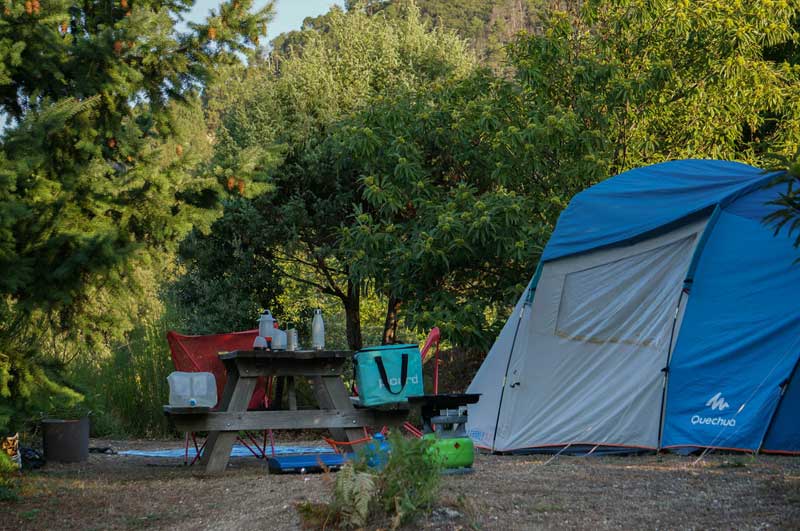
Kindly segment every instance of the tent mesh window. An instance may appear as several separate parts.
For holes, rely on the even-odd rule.
[[[657,248],[586,269],[565,274],[556,324],[556,335],[569,340],[598,344],[621,343],[643,346],[659,349],[669,341],[669,328],[663,326],[668,319],[667,314],[675,311],[674,301],[682,285],[694,245],[695,234],[685,238]]]

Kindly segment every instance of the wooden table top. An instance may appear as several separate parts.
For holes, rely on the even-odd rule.
[[[352,351],[338,350],[307,350],[285,351],[247,350],[236,350],[219,355],[220,360],[246,359],[288,360],[337,359],[343,359],[350,358],[354,355]]]

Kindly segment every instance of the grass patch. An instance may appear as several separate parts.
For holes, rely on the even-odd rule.
[[[746,468],[750,464],[754,463],[754,458],[739,457],[729,460],[725,460],[720,463],[719,468]]]
[[[92,436],[131,436],[153,438],[171,437],[175,435],[162,411],[162,407],[168,400],[169,390],[166,378],[174,369],[166,339],[166,332],[176,327],[179,320],[167,303],[164,315],[141,322],[130,334],[126,343],[115,348],[110,357],[98,359],[88,356],[78,359],[70,369],[72,379],[86,396],[86,404],[92,411]]]
[[[472,498],[460,493],[455,499],[451,498],[448,498],[442,501],[441,505],[451,507],[459,511],[464,517],[466,521],[465,524],[469,529],[476,531],[481,529],[479,518],[481,513],[480,509],[476,504]]]

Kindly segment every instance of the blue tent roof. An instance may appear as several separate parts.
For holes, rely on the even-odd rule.
[[[618,244],[667,230],[670,225],[710,209],[719,204],[727,204],[744,193],[758,187],[772,179],[777,174],[767,174],[763,170],[741,163],[711,160],[678,160],[631,170],[608,179],[576,195],[559,218],[556,228],[543,253],[542,260],[548,261],[606,246]]]

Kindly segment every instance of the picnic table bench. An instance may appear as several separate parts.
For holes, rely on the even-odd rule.
[[[164,406],[164,412],[172,419],[179,430],[189,432],[208,431],[208,438],[200,460],[208,474],[224,472],[230,457],[231,450],[239,431],[276,429],[329,429],[334,439],[353,443],[364,437],[364,426],[402,425],[408,414],[408,408],[381,409],[355,408],[342,379],[344,364],[354,354],[349,351],[302,350],[298,351],[243,351],[239,350],[219,355],[227,370],[227,382],[217,408]],[[278,395],[280,395],[285,383],[288,393],[288,410],[270,409],[262,411],[248,411],[247,407],[259,377],[279,377]],[[296,377],[310,379],[319,409],[298,409],[294,390]],[[281,399],[277,396],[276,407],[280,407]]]

